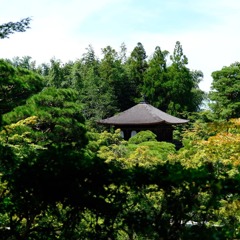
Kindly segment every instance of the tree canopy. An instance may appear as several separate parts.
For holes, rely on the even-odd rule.
[[[110,240],[157,239],[240,239],[240,198],[239,194],[240,178],[240,153],[239,90],[238,62],[213,73],[214,79],[210,96],[212,108],[208,111],[198,111],[204,96],[198,85],[204,75],[198,70],[191,70],[187,67],[188,59],[184,54],[181,44],[177,41],[172,55],[158,46],[148,59],[144,46],[139,42],[128,57],[126,53],[126,46],[122,44],[119,53],[109,45],[102,49],[102,59],[97,57],[92,46],[88,47],[80,59],[66,63],[54,58],[38,67],[30,57],[16,58],[12,60],[0,60],[0,107],[2,118],[0,132],[0,235],[2,239],[12,240],[73,239],[106,239]],[[122,139],[120,129],[105,131],[95,124],[97,119],[110,116],[137,103],[144,96],[152,105],[175,115],[189,114],[191,122],[181,133],[182,147],[178,150],[173,143],[157,141],[154,133],[150,131],[141,131],[127,141]]]
[[[217,118],[222,119],[226,119],[235,118],[240,116],[240,63],[236,62],[227,67],[224,67],[220,70],[216,71],[212,73],[213,81],[211,86],[212,90],[209,95],[211,102],[210,106],[214,112]]]
[[[13,110],[14,107],[24,104],[27,98],[41,91],[44,86],[44,79],[40,75],[28,70],[24,68],[17,67],[13,67],[11,64],[6,61],[0,59],[0,97],[1,95],[0,104],[0,114],[3,114]]]
[[[191,71],[187,66],[188,60],[184,54],[180,42],[177,42],[172,55],[170,55],[170,63],[166,64],[169,57],[169,52],[156,46],[155,52],[149,58],[143,46],[139,41],[128,57],[126,54],[126,46],[123,44],[118,52],[110,46],[108,46],[102,49],[102,58],[97,57],[92,46],[88,47],[82,57],[74,62],[63,63],[59,60],[55,59],[51,59],[50,64],[43,64],[35,69],[38,73],[42,74],[47,81],[47,86],[53,86],[59,88],[72,88],[78,91],[84,107],[84,115],[88,121],[90,121],[92,126],[96,120],[112,116],[116,113],[126,110],[144,99],[154,106],[162,110],[180,117],[185,113],[199,111],[204,96],[204,92],[200,90],[198,85],[203,78],[203,74],[198,70]],[[17,61],[20,65],[25,62],[23,58]],[[31,62],[27,64],[28,67],[35,64]]]

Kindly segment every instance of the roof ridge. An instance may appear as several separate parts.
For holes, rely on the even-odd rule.
[[[153,117],[154,119],[159,120],[160,119],[165,122],[165,120],[158,116],[158,115],[151,111],[151,108],[155,109],[159,111],[162,111],[158,109],[151,105],[146,103],[146,107],[148,111]]]

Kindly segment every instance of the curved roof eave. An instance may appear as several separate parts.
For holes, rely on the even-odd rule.
[[[118,126],[127,125],[154,125],[167,124],[172,125],[183,124],[189,122],[189,120],[183,119],[178,118],[164,112],[154,107],[149,104],[144,103],[140,103],[131,108],[112,117],[108,118],[98,121],[98,123],[106,125],[114,125]]]

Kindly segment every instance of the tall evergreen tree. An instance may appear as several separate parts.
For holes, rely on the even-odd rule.
[[[187,68],[188,61],[187,57],[183,54],[183,50],[181,44],[177,40],[174,50],[173,55],[170,56],[172,63],[167,69],[168,75],[168,80],[166,84],[167,96],[169,102],[167,108],[169,112],[175,115],[185,111],[190,112],[197,111],[200,105],[203,98],[203,93],[198,87],[198,83],[201,79],[201,74],[196,75],[193,71],[192,73],[188,67]],[[196,100],[196,93],[199,96]]]
[[[140,99],[142,99],[143,94],[144,74],[147,69],[148,64],[147,63],[147,57],[146,52],[142,44],[139,42],[135,48],[134,48],[129,57],[126,65],[129,78],[129,86],[132,91],[132,98],[135,102],[139,102]]]
[[[128,78],[122,62],[124,57],[120,55],[113,49],[109,46],[105,47],[107,48],[102,49],[103,57],[100,63],[100,69],[99,67],[100,75],[100,76],[103,82],[105,82],[107,90],[112,94],[112,106],[114,106],[121,111],[125,110],[131,106],[130,96],[130,92],[128,89]]]
[[[224,67],[220,70],[212,73],[213,80],[211,88],[211,92],[209,93],[209,97],[212,102],[211,102],[210,106],[215,114],[216,118],[221,119],[237,118],[240,117],[240,63],[236,62],[227,67]]]
[[[167,110],[167,103],[169,99],[167,99],[167,94],[166,85],[165,87],[167,80],[167,67],[166,58],[168,54],[168,52],[166,51],[162,51],[160,47],[157,46],[153,55],[150,59],[148,63],[148,67],[144,75],[144,84],[143,91],[147,99],[152,105],[165,111]]]
[[[78,91],[79,93],[82,90],[83,86],[83,81],[81,73],[82,64],[81,60],[76,60],[78,61],[75,61],[72,67],[70,75],[71,79],[71,88],[72,88]]]
[[[87,74],[89,69],[91,69],[93,70],[93,74],[98,75],[99,75],[99,69],[98,71],[99,64],[99,60],[96,55],[95,52],[95,51],[91,45],[89,45],[87,49],[86,47],[86,53],[84,53],[81,59],[82,61],[82,76],[84,79],[85,75],[86,74]]]
[[[62,62],[59,60],[57,60],[53,58],[50,61],[50,66],[49,75],[47,76],[48,86],[59,88],[63,87],[62,86],[63,78],[64,77],[62,69]]]
[[[61,85],[62,88],[71,88],[73,85],[73,78],[72,74],[74,63],[73,61],[68,61],[68,62],[63,64],[61,70],[62,68],[62,73],[63,77]]]
[[[107,81],[111,79],[105,79],[107,80],[101,78],[100,69],[100,62],[95,55],[93,48],[90,45],[85,54],[84,54],[82,59],[81,70],[82,88],[80,94],[81,101],[84,105],[84,115],[88,121],[90,119],[91,124],[95,124],[96,120],[110,116],[117,111],[116,106],[115,97],[113,94],[113,90],[111,85],[110,87]],[[107,77],[107,75],[104,76]]]

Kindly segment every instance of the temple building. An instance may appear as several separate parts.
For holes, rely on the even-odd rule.
[[[158,141],[162,141],[173,142],[173,135],[174,125],[183,124],[187,123],[190,120],[182,119],[178,118],[170,115],[160,110],[145,102],[142,102],[129,109],[109,118],[107,118],[97,122],[104,125],[113,126],[115,129],[120,128],[121,130],[122,137],[126,140],[133,136],[140,131],[149,130],[156,134]]]

